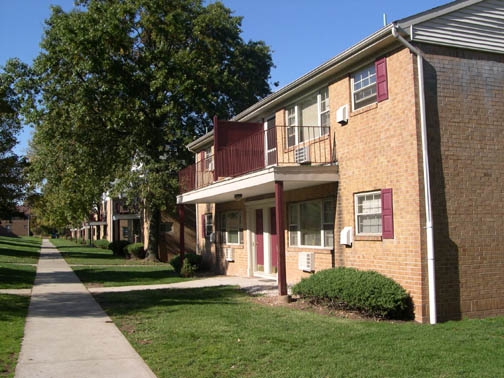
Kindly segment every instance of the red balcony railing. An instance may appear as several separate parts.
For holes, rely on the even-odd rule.
[[[194,164],[180,171],[179,176],[179,182],[180,192],[183,193],[206,186],[223,178],[235,177],[255,171],[263,169],[268,166],[325,165],[333,163],[335,159],[333,155],[334,147],[330,138],[329,127],[313,126],[276,126],[276,127],[248,136],[228,146],[221,147],[212,155],[198,161]]]

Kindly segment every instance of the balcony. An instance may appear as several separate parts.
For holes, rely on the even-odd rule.
[[[214,155],[202,156],[196,163],[184,169],[179,172],[179,180],[180,194],[185,193],[208,186],[219,181],[244,175],[270,167],[321,166],[335,164],[334,142],[330,136],[329,127],[313,126],[277,126],[266,130],[257,132],[226,145],[214,149]]]

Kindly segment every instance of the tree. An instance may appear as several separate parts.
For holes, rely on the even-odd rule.
[[[19,104],[12,88],[12,82],[9,75],[2,73],[0,76],[0,219],[7,219],[17,214],[16,206],[25,194],[25,185],[23,171],[26,165],[25,159],[16,155],[13,151],[13,149],[17,143],[16,136],[21,126],[18,116]]]
[[[36,58],[29,74],[27,69],[18,69],[31,84],[31,108],[24,113],[28,121],[36,126],[32,144],[30,178],[41,186],[46,200],[46,209],[57,214],[61,204],[70,209],[57,217],[73,222],[95,203],[103,191],[111,189],[126,194],[127,198],[140,200],[149,216],[149,239],[148,256],[157,256],[158,230],[161,210],[175,206],[178,183],[178,171],[192,159],[184,146],[210,128],[213,115],[227,119],[270,93],[268,82],[272,62],[269,48],[262,42],[244,42],[240,36],[241,18],[232,16],[231,11],[218,2],[203,7],[201,0],[80,0],[77,8],[65,14],[59,6],[52,9],[41,45],[43,52]]]

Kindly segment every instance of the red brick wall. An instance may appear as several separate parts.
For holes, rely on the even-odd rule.
[[[504,233],[500,229],[504,215],[503,187],[504,171],[504,127],[504,56],[443,47],[421,46],[426,53],[426,76],[427,108],[431,171],[438,311],[440,320],[464,317],[480,317],[504,314]]]
[[[420,190],[421,177],[419,168],[421,164],[419,133],[417,127],[417,108],[415,90],[416,81],[415,60],[408,50],[404,49],[387,55],[388,88],[389,94],[388,100],[370,105],[350,113],[349,121],[345,126],[335,125],[336,147],[340,178],[336,211],[336,231],[338,240],[335,256],[336,266],[347,266],[365,270],[375,270],[397,281],[412,295],[415,307],[415,313],[417,321],[426,321],[427,311],[425,282],[421,273],[426,269],[422,245],[423,225],[421,221],[423,203],[420,199],[424,192]],[[351,248],[339,245],[339,232],[346,226],[351,226],[355,235],[354,202],[354,194],[362,192],[385,189],[390,187],[393,191],[394,239],[360,238],[354,242]],[[330,87],[331,112],[346,103],[351,108],[351,100],[350,77],[344,77]]]

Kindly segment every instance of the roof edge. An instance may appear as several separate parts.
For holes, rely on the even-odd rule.
[[[366,49],[366,48],[375,44],[379,41],[391,35],[391,29],[395,26],[392,24],[387,25],[351,47],[302,76],[288,84],[279,90],[269,95],[243,111],[231,119],[233,121],[246,121],[251,119],[255,113],[265,106],[265,105],[284,97],[298,87],[308,84],[322,74],[333,68],[347,59],[356,55]]]
[[[396,21],[394,22],[400,26],[400,27],[406,29],[413,25],[418,24],[430,20],[472,5],[483,1],[485,0],[456,0],[446,4],[424,11]]]
[[[186,146],[189,151],[192,152],[197,152],[200,148],[209,143],[213,140],[214,130],[212,130],[190,143]]]

